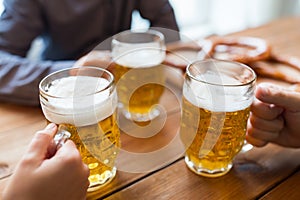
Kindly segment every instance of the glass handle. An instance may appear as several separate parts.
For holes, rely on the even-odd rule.
[[[58,130],[58,131],[54,137],[54,141],[57,148],[57,149],[61,147],[67,140],[68,139],[71,137],[71,133],[65,130]]]

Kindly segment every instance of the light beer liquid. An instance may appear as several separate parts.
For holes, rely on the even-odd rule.
[[[133,68],[127,67],[117,64],[116,63],[114,71],[114,75],[117,81],[120,81],[117,88],[119,100],[123,103],[123,105],[130,113],[134,113],[147,114],[150,110],[152,106],[158,104],[161,96],[164,90],[164,85],[163,87],[164,79],[163,70],[161,66],[157,66],[144,68]],[[136,87],[139,81],[138,79],[144,80],[139,87]]]
[[[232,160],[241,149],[244,143],[248,117],[249,117],[250,107],[252,101],[252,97],[243,95],[249,88],[239,85],[238,81],[228,76],[222,76],[218,75],[206,74],[207,79],[221,81],[231,86],[214,85],[204,84],[204,82],[197,82],[191,79],[186,80],[183,87],[182,113],[180,133],[181,138],[186,150],[185,160],[189,168],[196,173],[204,176],[213,177],[220,176],[228,172],[232,165]],[[237,88],[234,84],[238,85]]]
[[[161,97],[164,91],[165,79],[164,70],[162,65],[160,63],[164,60],[165,53],[158,49],[150,49],[146,50],[141,50],[132,52],[125,55],[116,60],[113,72],[117,85],[118,97],[124,109],[132,115],[140,116],[146,115],[151,112],[154,106],[159,103]]]
[[[181,138],[186,148],[186,154],[188,161],[191,161],[195,167],[204,168],[208,170],[211,174],[216,169],[226,169],[228,165],[232,162],[233,157],[240,151],[244,143],[247,121],[249,114],[250,108],[248,107],[243,110],[234,111],[225,113],[225,117],[223,112],[216,112],[212,113],[211,111],[197,107],[184,98],[183,99],[183,108],[182,119]],[[212,143],[212,149],[201,149],[205,139],[207,134],[211,134],[210,141],[205,141],[207,143]],[[194,116],[200,116],[200,119],[196,117]]]
[[[89,95],[103,87],[107,86],[108,82],[107,80],[93,77],[68,77],[60,80],[56,80],[48,91],[50,95],[61,97],[63,100],[59,99],[50,101],[46,107],[42,105],[43,111],[48,121],[58,124],[59,128],[69,131],[71,134],[71,139],[76,145],[81,155],[83,162],[87,164],[90,170],[90,174],[89,178],[90,184],[88,191],[93,191],[99,188],[100,186],[109,181],[115,176],[116,171],[115,164],[115,160],[118,153],[118,149],[120,145],[120,134],[116,121],[116,106],[117,102],[116,97],[116,91],[109,95],[108,91],[103,92],[103,94],[97,93],[93,95]],[[68,97],[70,96],[73,98],[62,98],[63,97]],[[90,96],[90,98],[84,97],[86,96]]]

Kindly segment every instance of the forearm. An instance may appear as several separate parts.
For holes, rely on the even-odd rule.
[[[143,17],[150,20],[150,26],[155,28],[162,32],[165,36],[166,42],[172,42],[176,41],[180,39],[179,34],[179,29],[176,20],[173,8],[171,6],[168,0],[145,0],[143,1],[138,1],[138,7],[140,12],[142,16]]]
[[[7,52],[0,51],[0,101],[15,103],[25,105],[31,105],[35,106],[39,104],[39,100],[38,96],[39,92],[38,85],[41,79],[48,74],[58,70],[73,66],[74,61],[59,61],[55,62],[51,61],[31,62],[28,59],[6,53]]]

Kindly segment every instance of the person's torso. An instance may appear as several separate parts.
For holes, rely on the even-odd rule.
[[[109,44],[106,40],[110,38],[113,35],[123,30],[129,29],[130,27],[132,11],[134,10],[134,1],[120,0],[64,0],[66,1],[56,0],[46,1],[44,0],[42,4],[43,14],[46,29],[42,36],[45,42],[45,49],[42,55],[43,59],[57,60],[64,59],[77,59],[91,50],[96,46],[103,42],[103,48],[110,48]]]

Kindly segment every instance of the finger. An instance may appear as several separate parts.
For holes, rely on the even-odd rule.
[[[88,166],[88,164],[87,166],[84,162],[83,165],[83,171],[85,172],[84,176],[86,179],[86,188],[87,190],[90,184],[90,182],[88,178],[89,178],[90,174],[90,170]]]
[[[67,140],[64,144],[64,145],[60,146],[62,147],[57,150],[57,155],[62,156],[70,155],[73,156],[80,156],[79,152],[76,146],[72,140]]]
[[[280,133],[277,131],[268,131],[262,130],[258,128],[254,127],[250,124],[250,126],[248,128],[248,133],[247,131],[248,136],[251,136],[253,138],[257,138],[255,139],[271,142],[275,140],[279,137]]]
[[[258,147],[262,147],[266,145],[268,142],[263,140],[260,140],[256,138],[254,138],[247,134],[246,137],[247,142],[253,145],[254,146]]]
[[[251,106],[251,110],[252,114],[262,119],[269,120],[273,120],[277,118],[283,111],[283,108],[273,105],[275,104],[270,104],[264,103],[259,100],[255,99],[252,105]]]
[[[110,51],[100,51],[94,50],[96,51],[92,51],[88,54],[79,59],[74,65],[74,67],[89,66],[93,66],[103,68],[105,69],[108,68],[112,61]]]
[[[262,101],[270,104],[274,104],[280,106],[293,112],[300,111],[300,93],[286,88],[281,88],[272,84],[265,83],[261,83],[257,88],[256,93],[256,97]]]
[[[245,138],[247,142],[253,145],[258,147],[262,147],[266,145],[268,143],[267,141],[252,137],[251,134],[252,130],[253,132],[253,127],[250,122],[250,119],[247,123],[247,130]]]
[[[88,167],[82,160],[82,158],[76,146],[72,140],[67,140],[65,144],[60,148],[58,149],[56,155],[52,158],[54,159],[58,159],[58,162],[61,162],[61,159],[65,159],[63,160],[68,163],[71,166],[82,166],[82,170],[84,173],[84,175],[87,179],[88,177],[90,172]]]
[[[77,165],[80,161],[80,163],[84,164],[82,160],[81,156],[76,146],[72,140],[67,140],[64,145],[60,146],[62,147],[58,149],[55,156],[58,159],[62,159],[71,161],[69,162],[71,163],[77,163]]]
[[[283,129],[284,124],[284,120],[281,118],[280,117],[273,120],[266,120],[258,117],[252,114],[250,114],[250,116],[249,120],[252,126],[260,129],[265,131],[269,131],[273,132],[274,131],[278,131],[278,132]]]
[[[45,159],[48,155],[49,154],[48,150],[53,144],[53,137],[57,130],[57,126],[53,123],[49,123],[46,128],[42,130],[38,131],[37,131],[30,144],[27,152],[25,155],[27,159],[37,160],[41,161]]]

